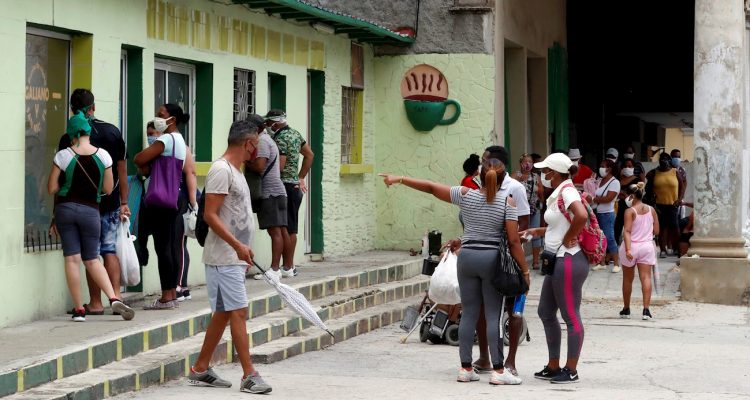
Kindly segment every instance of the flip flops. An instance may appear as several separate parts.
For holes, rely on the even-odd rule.
[[[493,370],[493,368],[492,367],[486,368],[480,367],[476,362],[472,364],[472,368],[473,367],[475,372],[479,374],[488,374],[492,372]]]
[[[86,315],[104,315],[104,310],[96,311],[91,311],[88,304],[84,304],[83,307],[85,309],[86,313]],[[68,311],[67,314],[72,315],[72,310],[70,311]]]

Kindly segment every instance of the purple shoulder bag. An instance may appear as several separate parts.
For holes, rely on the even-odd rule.
[[[169,134],[172,138],[173,143],[171,156],[161,155],[151,162],[151,166],[150,181],[144,201],[146,205],[153,207],[158,207],[176,210],[178,207],[178,198],[183,166],[183,161],[175,157],[175,139],[173,135]]]

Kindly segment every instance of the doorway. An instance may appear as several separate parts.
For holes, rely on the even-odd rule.
[[[325,101],[325,74],[321,71],[309,70],[308,75],[308,141],[314,154],[313,164],[309,174],[308,194],[307,199],[305,232],[306,252],[314,254],[323,254],[324,248],[323,209],[323,193],[322,189],[324,122],[323,108]]]

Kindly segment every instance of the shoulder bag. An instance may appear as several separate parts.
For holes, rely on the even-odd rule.
[[[260,211],[262,203],[262,180],[264,179],[274,166],[278,156],[277,156],[267,166],[263,174],[251,171],[246,166],[244,170],[244,174],[250,193],[251,201],[251,205],[254,213],[258,213]]]
[[[178,202],[179,190],[183,166],[183,161],[175,157],[175,137],[170,133],[172,140],[172,156],[167,156],[162,154],[151,162],[151,168],[150,181],[144,201],[146,205],[150,206],[176,210],[178,209]]]
[[[491,282],[494,287],[504,296],[517,296],[526,293],[529,288],[524,278],[520,267],[517,262],[512,256],[510,252],[507,236],[507,228],[504,228],[500,238],[500,246],[496,270]],[[508,206],[506,197],[505,211],[502,218],[505,221]]]

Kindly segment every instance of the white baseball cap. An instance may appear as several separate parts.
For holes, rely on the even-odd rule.
[[[606,153],[607,158],[612,158],[615,160],[618,158],[619,154],[619,152],[614,148],[609,148]]]
[[[562,153],[553,153],[547,157],[541,162],[534,164],[534,167],[539,169],[548,168],[553,170],[562,174],[568,174],[570,168],[573,164],[569,157]]]

